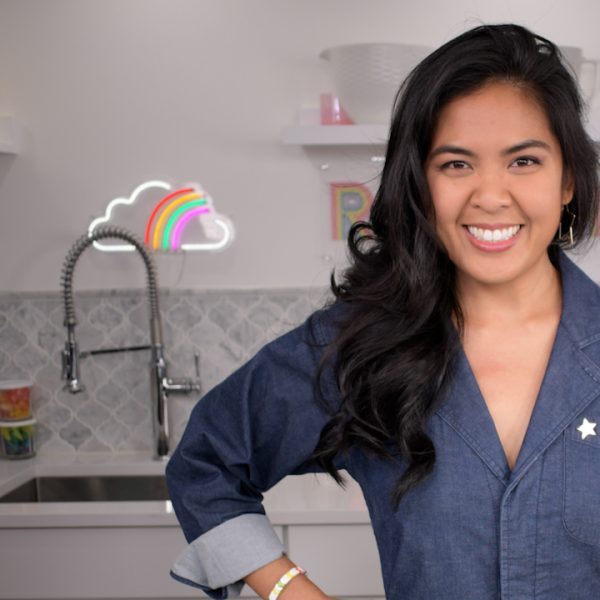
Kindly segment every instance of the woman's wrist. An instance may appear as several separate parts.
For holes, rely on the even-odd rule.
[[[267,600],[275,587],[286,574],[292,569],[298,567],[288,558],[284,556],[245,576],[245,581],[263,600]],[[329,600],[330,597],[325,594],[309,579],[307,575],[299,573],[289,580],[280,591],[276,600]]]
[[[280,595],[285,588],[289,585],[294,578],[305,574],[306,572],[303,568],[295,565],[287,571],[275,584],[270,593],[267,600],[277,600]]]

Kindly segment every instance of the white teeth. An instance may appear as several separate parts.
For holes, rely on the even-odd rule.
[[[481,241],[494,242],[505,241],[516,235],[520,229],[520,225],[516,225],[507,228],[490,230],[471,226],[467,226],[468,231],[472,236]]]

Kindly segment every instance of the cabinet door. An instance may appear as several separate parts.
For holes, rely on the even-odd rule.
[[[90,527],[84,528],[37,528],[0,530],[0,599],[58,599],[62,600],[79,599],[170,599],[200,598],[204,596],[199,590],[173,580],[168,573],[176,557],[185,547],[186,543],[179,527]],[[246,587],[243,592],[243,597],[252,597],[252,590]],[[281,528],[276,528],[278,535],[282,538]]]
[[[367,598],[384,597],[379,558],[375,540],[371,525],[365,524],[353,524],[351,525],[307,525],[289,526],[287,538],[290,558],[306,569],[311,579],[329,595],[336,597]]]

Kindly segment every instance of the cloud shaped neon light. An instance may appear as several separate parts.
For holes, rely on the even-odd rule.
[[[216,251],[225,249],[233,240],[234,234],[233,225],[229,219],[215,211],[212,199],[197,184],[173,191],[172,185],[163,181],[153,180],[144,183],[137,187],[129,198],[116,198],[108,204],[104,216],[93,220],[88,227],[88,235],[92,235],[95,228],[101,224],[109,222],[115,208],[120,205],[133,205],[144,192],[150,189],[160,189],[170,192],[156,204],[148,219],[144,237],[146,245],[151,249],[157,251]],[[209,241],[204,243],[180,243],[184,229],[195,216]],[[106,244],[94,240],[94,246],[99,250],[111,252],[132,251],[136,249],[131,244]]]

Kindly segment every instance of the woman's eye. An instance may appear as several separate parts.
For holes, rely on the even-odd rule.
[[[443,169],[460,170],[467,169],[469,165],[466,162],[458,160],[455,160],[444,163],[441,168]]]
[[[540,164],[539,160],[533,157],[520,157],[516,159],[515,159],[513,163],[515,166],[520,167],[527,167],[535,165]]]

